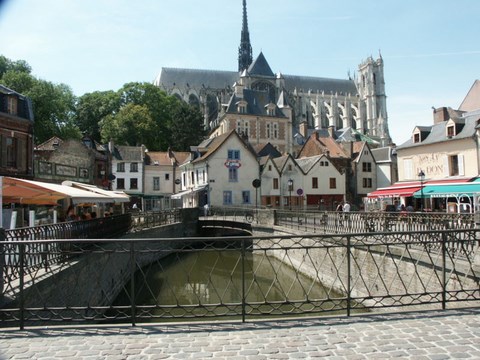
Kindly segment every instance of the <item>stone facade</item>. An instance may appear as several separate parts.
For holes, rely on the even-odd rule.
[[[236,122],[224,124],[229,118],[249,120],[250,141],[254,144],[264,141],[261,136],[252,132],[260,127],[253,123],[252,116],[257,122],[266,123],[270,120],[278,121],[284,131],[280,131],[277,145],[281,151],[292,152],[294,137],[298,132],[298,127],[304,122],[311,130],[351,128],[378,141],[384,146],[391,144],[388,126],[383,59],[380,55],[378,59],[369,58],[360,64],[356,76],[343,79],[334,79],[273,73],[262,52],[251,64],[247,61],[251,52],[246,17],[246,4],[244,0],[242,38],[239,54],[239,71],[227,71],[163,68],[154,83],[169,94],[173,95],[199,108],[204,115],[205,126],[211,130],[211,135],[215,136],[230,130],[235,126],[240,133]],[[258,99],[262,96],[268,100],[263,102],[262,108],[258,108]],[[244,95],[246,91],[252,95],[247,99]]]

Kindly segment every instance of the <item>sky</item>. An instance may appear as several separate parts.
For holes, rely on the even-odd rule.
[[[360,63],[369,57],[383,56],[390,135],[397,146],[407,141],[416,125],[429,125],[433,123],[432,107],[448,106],[457,109],[475,81],[479,79],[480,45],[478,38],[480,31],[480,1],[476,0],[264,0],[247,0],[249,32],[254,58],[262,51],[273,71],[285,74],[343,79],[355,73]],[[0,54],[12,60],[25,60],[31,65],[33,75],[44,80],[69,85],[77,96],[96,91],[118,90],[127,82],[152,82],[163,67],[236,71],[238,66],[238,49],[242,24],[242,0],[236,0],[10,0],[0,0]]]

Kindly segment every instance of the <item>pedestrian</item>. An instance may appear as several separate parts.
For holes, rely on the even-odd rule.
[[[347,200],[343,206],[343,212],[350,212],[351,207],[348,201]]]
[[[204,216],[206,217],[208,216],[209,208],[209,206],[207,202],[204,206]]]
[[[336,210],[337,212],[341,212],[343,211],[343,207],[342,202],[340,202],[337,207]]]

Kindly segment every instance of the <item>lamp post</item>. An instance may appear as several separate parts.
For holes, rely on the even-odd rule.
[[[289,197],[289,210],[292,210],[292,197],[291,193],[292,195],[293,185],[293,180],[290,178],[288,181]]]
[[[423,170],[420,170],[418,176],[420,180],[421,186],[421,210],[423,213],[423,183],[425,179],[425,174]]]

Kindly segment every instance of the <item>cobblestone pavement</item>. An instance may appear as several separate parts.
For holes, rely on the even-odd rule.
[[[442,311],[416,312],[347,317],[240,323],[204,323],[165,325],[145,325],[134,327],[116,327],[38,328],[21,331],[9,329],[0,329],[0,359],[166,359],[202,359],[206,358],[225,359],[298,359],[303,358],[354,359],[428,359],[432,360],[451,359],[480,359],[480,308],[472,308]]]

